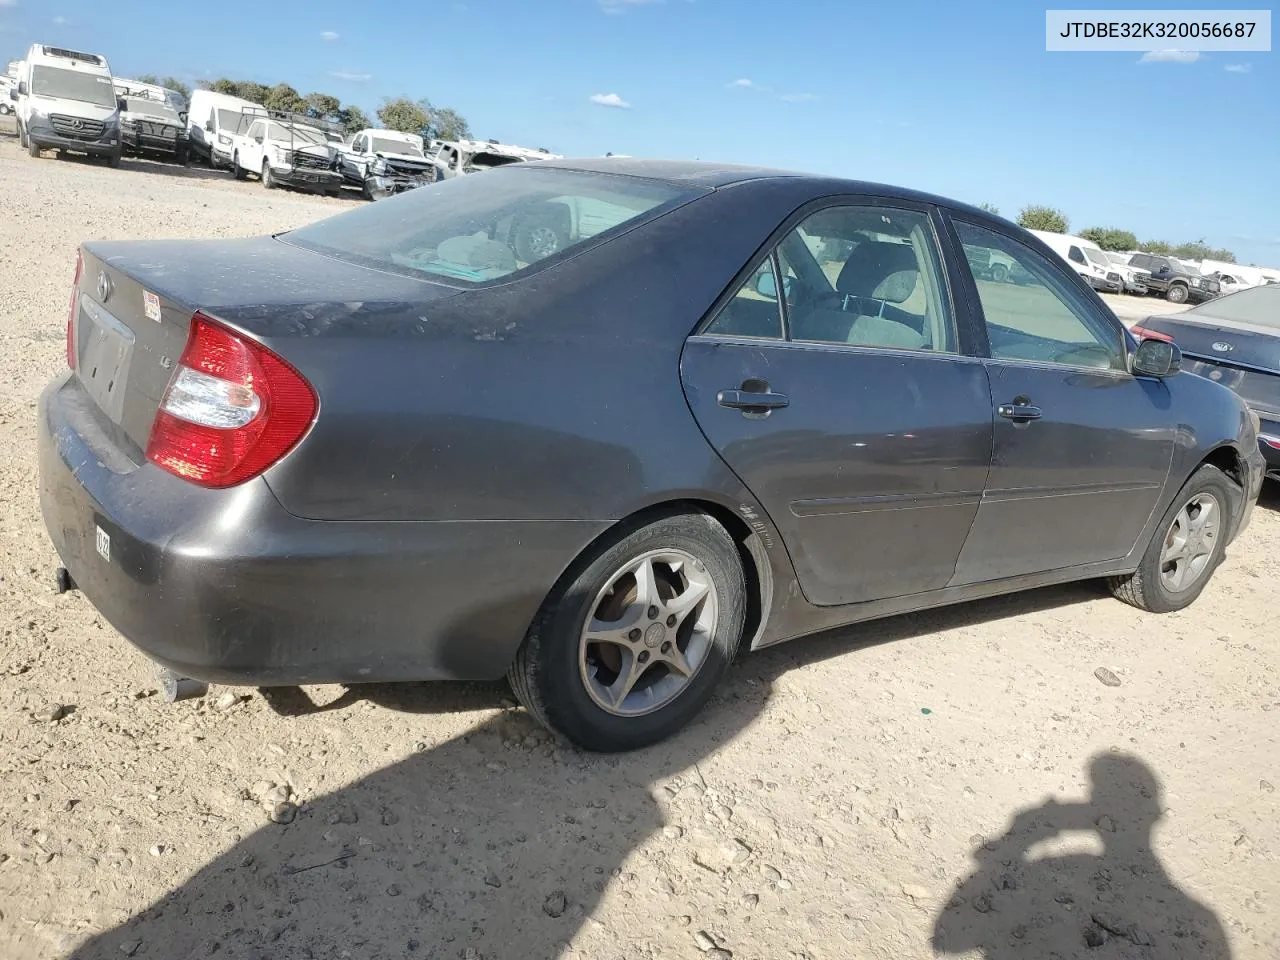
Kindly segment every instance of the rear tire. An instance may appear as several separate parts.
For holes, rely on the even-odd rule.
[[[1003,263],[997,263],[991,267],[991,276],[993,281],[999,283],[1004,283],[1008,282],[1009,273],[1007,265]]]
[[[726,529],[707,513],[671,512],[645,524],[624,526],[573,564],[544,602],[507,674],[517,698],[540,723],[584,749],[603,752],[633,750],[661,741],[685,726],[705,705],[739,647],[746,617],[746,585],[738,549]]]
[[[1224,557],[1233,508],[1242,492],[1215,466],[1203,465],[1195,472],[1179,492],[1157,526],[1137,571],[1130,576],[1109,578],[1108,584],[1113,595],[1125,602],[1148,612],[1165,613],[1184,609],[1198,598]],[[1207,517],[1205,510],[1216,512],[1216,518]],[[1186,555],[1175,560],[1179,552]]]

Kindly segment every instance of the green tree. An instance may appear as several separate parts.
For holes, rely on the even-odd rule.
[[[469,139],[471,135],[469,125],[465,118],[453,108],[445,107],[431,110],[426,139],[453,140]]]
[[[383,104],[377,109],[377,118],[382,127],[401,132],[427,136],[430,119],[430,103],[424,99],[416,102],[404,97],[397,98],[384,98]]]
[[[337,120],[341,109],[341,104],[338,98],[322,93],[314,92],[308,94],[303,98],[305,106],[305,113],[312,118],[327,120]]]
[[[982,202],[977,206],[981,209],[993,215],[998,216],[1000,215],[999,208],[993,204],[988,202]]]
[[[1081,231],[1080,236],[1090,240],[1104,250],[1115,251],[1128,251],[1137,249],[1138,243],[1136,236],[1132,232],[1113,228],[1091,227]]]
[[[266,95],[260,102],[269,109],[293,113],[301,113],[305,111],[307,104],[295,88],[284,82],[278,83],[267,91]]]
[[[1237,262],[1233,253],[1229,250],[1209,247],[1202,238],[1197,241],[1180,244],[1173,248],[1172,255],[1186,259],[1197,260],[1211,259],[1231,263]]]
[[[189,85],[172,76],[160,77],[154,74],[143,74],[136,78],[139,82],[157,85],[179,93],[189,101],[192,90]]]
[[[371,126],[369,119],[362,109],[354,105],[346,105],[339,110],[335,118],[338,122],[342,124],[346,133],[350,135]]]
[[[1026,229],[1031,229],[1057,233],[1066,233],[1069,228],[1069,220],[1064,213],[1052,207],[1036,205],[1029,205],[1022,208],[1017,219],[1018,225]]]
[[[1144,252],[1159,255],[1172,255],[1173,248],[1169,243],[1158,240],[1147,240],[1139,243],[1139,249]]]

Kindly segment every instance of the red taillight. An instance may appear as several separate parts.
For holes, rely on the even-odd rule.
[[[278,461],[299,441],[315,418],[318,406],[316,395],[305,379],[286,362],[261,345],[228,330],[198,312],[192,319],[188,341],[152,427],[146,453],[148,459],[162,468],[204,487],[229,487],[254,477]]]
[[[66,356],[68,367],[74,371],[76,367],[75,321],[77,312],[80,279],[82,275],[83,263],[82,254],[77,252],[76,263],[66,328]]]
[[[1144,339],[1154,339],[1172,343],[1175,337],[1165,333],[1148,329],[1140,326],[1135,326],[1130,329],[1133,336],[1140,341]]]
[[[1280,437],[1267,435],[1260,435],[1259,440],[1267,446],[1273,449],[1280,450]]]

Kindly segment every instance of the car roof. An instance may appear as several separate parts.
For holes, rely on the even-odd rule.
[[[827,194],[862,194],[937,204],[974,214],[988,220],[995,219],[987,212],[960,201],[907,188],[880,183],[773,168],[706,161],[662,160],[627,157],[607,157],[603,158],[575,158],[536,161],[539,166],[649,178],[689,186],[716,189],[744,182],[785,180],[797,184],[806,183],[811,186],[815,197]]]

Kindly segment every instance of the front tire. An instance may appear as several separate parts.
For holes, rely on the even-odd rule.
[[[700,512],[673,512],[641,525],[625,526],[582,558],[563,577],[541,607],[507,675],[517,698],[539,722],[586,750],[605,752],[632,750],[661,741],[685,726],[703,707],[726,670],[740,643],[746,616],[746,584],[738,549],[726,529],[713,517]]]
[[[28,155],[33,158],[41,158],[41,148],[37,143],[28,136],[26,144]]]
[[[1195,472],[1179,492],[1158,526],[1136,572],[1130,576],[1110,578],[1109,587],[1116,597],[1140,609],[1156,613],[1165,613],[1184,609],[1198,598],[1224,557],[1233,503],[1241,493],[1217,467],[1203,465]]]
[[[264,161],[263,164],[260,177],[263,187],[268,190],[274,189],[277,184],[272,174],[269,161]]]
[[[247,180],[247,171],[241,168],[239,163],[238,152],[232,154],[231,167],[234,179],[242,181]]]
[[[993,281],[997,283],[1008,283],[1009,273],[1008,266],[1003,263],[995,263],[991,269],[991,276]]]
[[[1167,289],[1166,297],[1169,302],[1177,304],[1181,304],[1187,301],[1189,296],[1188,289],[1185,285],[1179,284],[1173,284]]]
[[[118,169],[121,165],[122,159],[122,153],[121,149],[117,149],[107,156],[107,162],[109,166],[114,169]]]

